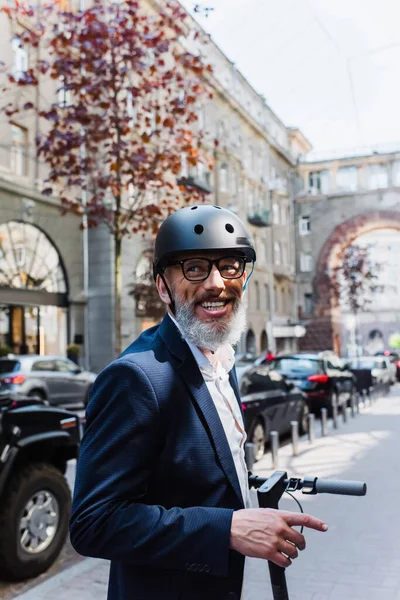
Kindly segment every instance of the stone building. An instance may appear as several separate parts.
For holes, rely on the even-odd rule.
[[[382,153],[374,152],[369,154],[351,156],[301,163],[298,170],[301,184],[296,197],[296,213],[297,277],[300,317],[307,326],[307,333],[301,341],[302,348],[317,350],[332,348],[343,355],[354,352],[350,345],[352,321],[345,306],[334,308],[330,291],[329,271],[336,263],[339,254],[345,246],[355,241],[361,244],[368,242],[377,261],[383,263],[383,291],[376,291],[367,310],[357,317],[358,344],[367,351],[370,333],[377,329],[382,333],[386,347],[391,334],[399,330],[400,313],[394,300],[397,292],[393,290],[397,260],[394,255],[398,246],[400,223],[400,152]]]
[[[71,215],[61,217],[58,202],[40,195],[46,169],[35,156],[34,141],[39,125],[36,119],[21,116],[10,125],[4,121],[0,125],[2,143],[0,147],[0,345],[9,346],[16,352],[66,353],[67,344],[76,343],[81,346],[81,362],[95,371],[100,370],[114,355],[113,244],[108,232],[100,227],[82,235],[79,217]],[[310,147],[299,131],[286,128],[267,104],[211,39],[207,45],[207,60],[215,67],[211,82],[215,97],[201,108],[198,124],[208,131],[209,143],[219,140],[214,152],[214,171],[210,174],[199,168],[186,174],[208,193],[208,201],[227,207],[236,212],[246,221],[255,239],[258,259],[248,291],[248,329],[237,351],[258,354],[269,347],[280,350],[296,348],[298,337],[295,278],[294,215],[294,187],[296,162]],[[137,276],[149,270],[151,239],[144,243],[141,238],[124,239],[122,267],[124,290],[122,302],[122,337],[125,346],[145,328],[158,320],[146,313],[146,302],[134,301],[130,289]],[[15,72],[26,68],[30,58],[25,50],[14,43],[7,16],[0,14],[0,26],[5,33],[0,44],[0,53],[7,65],[12,65]],[[57,99],[57,82],[50,82],[39,92],[49,103]]]

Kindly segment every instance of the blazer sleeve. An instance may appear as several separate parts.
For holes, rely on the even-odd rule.
[[[160,413],[155,393],[147,375],[138,365],[119,359],[106,368],[96,379],[87,411],[87,420],[78,461],[70,528],[71,542],[76,551],[83,555],[125,562],[162,569],[186,570],[188,563],[208,564],[210,575],[226,577],[229,570],[229,542],[233,510],[213,507],[167,508],[143,503],[152,466],[157,459],[158,445],[162,433]]]

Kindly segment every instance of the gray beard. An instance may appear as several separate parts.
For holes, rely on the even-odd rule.
[[[242,334],[246,329],[247,323],[245,306],[241,300],[237,300],[229,321],[220,321],[216,319],[214,322],[204,322],[198,319],[194,312],[194,308],[192,304],[179,303],[179,301],[175,296],[174,300],[175,306],[175,318],[180,327],[181,331],[183,337],[201,349],[208,349],[214,351],[226,343],[228,343],[233,346],[238,343]]]

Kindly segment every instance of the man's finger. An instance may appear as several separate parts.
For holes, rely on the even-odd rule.
[[[306,546],[306,543],[304,535],[288,526],[287,531],[284,535],[285,539],[290,542],[294,544],[300,550],[304,550]]]
[[[319,519],[308,514],[300,513],[294,513],[287,512],[280,515],[290,527],[297,526],[302,526],[316,530],[321,531],[327,531],[328,527],[326,523]]]

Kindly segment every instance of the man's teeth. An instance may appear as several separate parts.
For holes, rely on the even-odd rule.
[[[226,302],[220,301],[218,302],[203,302],[201,305],[203,308],[212,310],[215,309],[222,308],[225,306]]]

